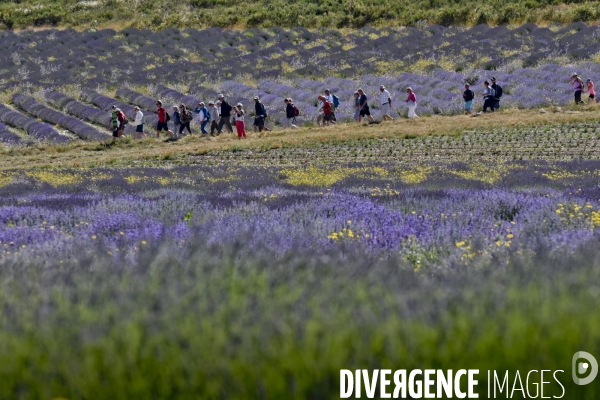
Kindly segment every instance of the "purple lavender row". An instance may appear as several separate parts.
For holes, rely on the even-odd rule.
[[[132,122],[136,113],[133,106],[129,104],[107,96],[105,96],[93,90],[86,89],[82,93],[82,99],[89,102],[106,111],[106,120],[109,121],[111,107],[114,105],[122,110]],[[158,118],[157,116],[144,109],[139,110],[144,114],[144,122],[151,125],[156,125]],[[125,126],[125,134],[133,134],[136,127],[131,123]]]
[[[139,93],[127,88],[121,88],[116,91],[117,96],[125,100],[131,104],[133,104],[139,107],[144,115],[144,123],[150,126],[155,126],[158,122],[158,117],[155,111],[151,112],[147,110],[155,110],[156,108],[156,99],[150,96]]]
[[[83,122],[79,119],[66,115],[61,112],[48,107],[36,101],[33,97],[26,95],[14,95],[13,102],[23,110],[44,120],[67,129],[81,138],[85,140],[96,141],[105,141],[109,138],[108,134],[104,133],[93,127]]]
[[[68,113],[77,117],[83,120],[99,124],[103,126],[107,126],[107,114],[106,112],[95,107],[84,104],[69,96],[60,92],[53,91],[46,93],[45,97],[48,102],[56,107],[61,109]]]
[[[26,131],[28,135],[38,140],[52,142],[58,144],[63,144],[68,143],[71,139],[68,137],[60,134],[55,128],[48,124],[39,122],[34,118],[25,115],[9,108],[4,105],[0,104],[0,121],[7,124]]]
[[[20,146],[24,144],[24,142],[20,136],[10,131],[6,125],[0,122],[0,142],[10,146]]]

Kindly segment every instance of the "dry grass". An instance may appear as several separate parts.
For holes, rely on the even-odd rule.
[[[414,121],[403,119],[392,122],[369,125],[341,124],[337,126],[320,128],[312,127],[293,130],[276,131],[260,134],[250,132],[248,140],[238,141],[235,135],[223,134],[217,138],[203,138],[198,135],[189,136],[176,142],[164,143],[165,136],[159,141],[154,136],[141,140],[124,139],[113,146],[93,143],[77,143],[64,146],[42,146],[20,149],[15,148],[3,150],[0,162],[0,170],[40,168],[82,168],[130,166],[140,165],[157,160],[173,160],[192,155],[198,155],[217,150],[227,150],[236,151],[241,149],[291,147],[310,147],[327,141],[335,143],[355,140],[359,138],[398,138],[428,135],[459,135],[465,131],[488,130],[492,129],[540,126],[570,123],[600,121],[600,112],[593,110],[581,112],[542,113],[534,110],[508,110],[501,113],[484,115],[476,117],[460,116],[435,116]]]

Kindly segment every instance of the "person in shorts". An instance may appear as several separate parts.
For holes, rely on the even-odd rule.
[[[139,139],[146,136],[144,132],[143,125],[143,114],[138,106],[137,105],[134,109],[135,112],[134,125],[136,128],[134,136],[134,138]]]
[[[371,116],[370,111],[368,104],[368,100],[366,95],[363,90],[364,89],[358,89],[357,93],[358,92],[360,96],[359,99],[360,112],[359,115],[359,123],[366,115],[370,121],[371,122],[375,122],[374,118]]]
[[[254,131],[263,132],[261,130],[272,131],[265,126],[265,120],[267,115],[266,110],[264,104],[260,101],[258,96],[254,96],[255,106],[255,117],[253,126]]]
[[[157,135],[156,135],[159,140],[160,136],[160,132],[164,130],[172,139],[176,135],[170,130],[169,130],[166,117],[167,113],[166,109],[162,106],[162,102],[158,99],[156,103],[158,119],[157,128]]]
[[[591,104],[589,103],[595,104],[596,100],[595,99],[596,92],[595,94],[595,90],[594,83],[589,77],[586,81],[587,90],[589,94],[589,96],[587,104]]]
[[[463,93],[463,98],[465,102],[465,114],[469,116],[472,112],[472,102],[474,98],[474,93],[471,89],[470,91],[470,86],[467,82],[467,84],[465,84],[465,90]]]

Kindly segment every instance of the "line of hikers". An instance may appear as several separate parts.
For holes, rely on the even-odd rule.
[[[199,103],[193,112],[184,105],[174,106],[172,114],[168,113],[161,100],[156,101],[158,121],[156,128],[156,137],[160,139],[160,134],[163,130],[170,136],[170,140],[176,140],[182,136],[186,136],[185,131],[192,133],[190,124],[194,119],[193,113],[197,114],[201,129],[202,135],[209,135],[207,127],[210,123],[210,136],[221,135],[224,126],[229,133],[233,133],[231,118],[233,117],[239,139],[246,138],[246,133],[244,120],[245,112],[241,103],[231,106],[225,99],[224,94],[219,94],[217,101],[210,101],[207,108],[204,102]],[[328,89],[317,97],[317,107],[319,114],[317,118],[317,125],[322,126],[335,125],[337,120],[335,111],[340,105],[339,98]],[[375,122],[370,110],[367,97],[363,89],[359,89],[354,94],[354,121],[360,122],[367,117],[370,123]],[[111,115],[110,124],[113,134],[113,142],[123,134],[125,127],[129,122],[123,111],[113,105]],[[272,130],[265,126],[265,121],[268,117],[266,109],[259,97],[255,95],[255,115],[253,129],[259,132]],[[297,128],[296,119],[300,114],[300,110],[295,106],[291,98],[284,98],[286,117],[285,124],[286,128]],[[382,120],[393,120],[390,114],[392,109],[392,99],[388,90],[382,85],[380,86],[381,98]],[[133,124],[136,128],[134,135],[136,139],[148,136],[144,133],[144,116],[139,107],[134,107],[135,115]],[[415,94],[410,87],[406,89],[407,94],[408,118],[420,118],[414,113],[417,105]],[[174,132],[169,129],[168,123],[171,119],[175,126]]]
[[[173,113],[169,114],[160,100],[156,101],[158,120],[156,128],[156,135],[158,139],[163,130],[174,140],[186,135],[184,131],[192,133],[190,126],[195,113],[200,124],[202,135],[209,135],[207,128],[209,126],[211,136],[220,135],[225,127],[229,133],[233,133],[232,118],[234,122],[239,139],[247,138],[244,120],[245,112],[241,103],[233,106],[226,101],[224,94],[219,94],[217,101],[208,101],[208,107],[201,101],[193,111],[182,104],[173,107]],[[335,110],[340,106],[339,98],[328,89],[317,97],[318,116],[316,120],[318,126],[327,126],[336,124]],[[500,109],[500,101],[503,95],[503,89],[493,76],[490,82],[486,80],[481,95],[483,99],[483,113],[494,112]],[[366,95],[363,89],[358,89],[354,94],[354,119],[358,124],[366,118],[371,124],[376,122],[371,113]],[[113,132],[113,142],[123,134],[124,128],[128,121],[124,113],[117,106],[112,106],[111,125]],[[380,99],[381,121],[392,121],[392,98],[385,86],[380,85]],[[259,132],[272,130],[264,125],[268,116],[264,104],[255,95],[255,115],[253,129]],[[284,98],[286,118],[285,128],[297,128],[296,119],[300,114],[300,110],[295,106],[291,98]],[[408,97],[404,100],[408,107],[408,118],[419,118],[416,113],[417,99],[412,87],[405,88]],[[463,94],[465,114],[471,115],[475,94],[467,82]],[[144,138],[144,115],[136,105],[134,123],[136,128],[134,138]],[[575,89],[575,104],[582,104],[581,95],[585,90],[582,81],[575,72],[570,79]],[[589,94],[588,103],[595,100],[594,83],[588,78],[585,86]],[[174,132],[170,130],[167,123],[172,119],[175,126]]]

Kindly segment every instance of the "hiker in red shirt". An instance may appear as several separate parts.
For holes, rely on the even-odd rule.
[[[173,132],[169,130],[167,123],[167,113],[166,108],[162,107],[162,103],[159,99],[156,103],[157,109],[158,118],[157,131],[157,137],[159,140],[161,130],[165,131],[169,134],[171,138],[174,138],[174,134]]]
[[[332,105],[324,96],[321,95],[317,98],[323,103],[323,107],[322,107],[324,115],[323,120],[323,124],[326,125],[332,124],[336,124],[337,123],[333,120]]]

